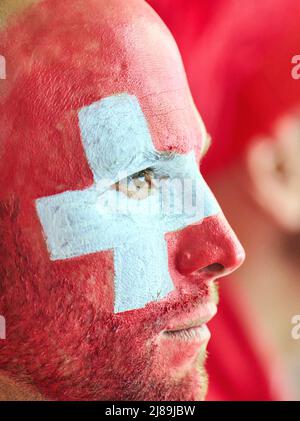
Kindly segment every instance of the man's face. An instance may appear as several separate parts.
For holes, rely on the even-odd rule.
[[[208,143],[204,127],[194,107],[177,50],[170,36],[150,8],[138,1],[126,1],[122,10],[118,1],[89,2],[89,8],[67,1],[63,3],[53,0],[40,3],[5,31],[4,50],[11,73],[1,88],[0,118],[2,154],[1,173],[1,269],[2,289],[0,313],[6,317],[8,340],[1,342],[0,368],[35,385],[46,398],[63,399],[107,399],[174,400],[202,398],[205,390],[205,376],[202,369],[209,333],[205,323],[217,312],[213,281],[236,268],[243,259],[243,251],[197,169]],[[20,25],[23,29],[13,47],[8,40]]]

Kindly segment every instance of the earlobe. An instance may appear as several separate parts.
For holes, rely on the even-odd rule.
[[[300,174],[297,175],[299,165],[295,161],[295,143],[293,139],[289,138],[287,131],[285,139],[281,137],[277,138],[259,138],[251,142],[246,154],[246,165],[250,183],[251,194],[254,200],[267,215],[283,230],[290,232],[298,232],[300,229]],[[298,157],[299,155],[299,139],[297,139],[298,145]]]

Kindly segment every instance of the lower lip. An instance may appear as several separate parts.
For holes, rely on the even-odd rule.
[[[209,330],[206,324],[203,324],[203,325],[186,329],[170,331],[165,331],[164,334],[164,338],[171,340],[190,343],[194,343],[203,344],[209,341],[211,335]]]

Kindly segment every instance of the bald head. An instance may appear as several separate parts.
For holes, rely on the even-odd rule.
[[[68,137],[73,144],[80,141],[77,123],[77,109],[108,96],[125,92],[138,97],[147,118],[155,144],[160,149],[171,149],[175,145],[181,153],[196,147],[201,142],[202,130],[199,118],[192,101],[178,49],[169,32],[158,17],[146,3],[139,0],[122,0],[122,9],[120,13],[120,0],[67,0],[63,2],[56,0],[45,0],[33,5],[7,26],[3,32],[0,43],[7,62],[7,79],[0,84],[0,120],[1,128],[0,139],[3,143],[10,143],[15,157],[14,166],[18,163],[17,156],[29,165],[32,161],[23,159],[27,156],[36,156],[36,150],[46,151],[49,144],[48,156],[56,160],[62,155],[59,136]],[[22,180],[28,184],[28,174],[14,171],[18,190],[23,188]],[[30,133],[30,142],[16,140],[23,137],[25,125]],[[3,169],[12,183],[11,169],[6,165]],[[34,166],[46,165],[44,160],[40,160]],[[36,180],[34,190],[40,181]]]

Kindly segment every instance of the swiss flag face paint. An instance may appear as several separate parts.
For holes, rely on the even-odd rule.
[[[0,368],[10,374],[29,379],[45,397],[57,399],[198,399],[203,393],[203,377],[199,370],[208,336],[205,323],[215,312],[211,281],[237,267],[243,259],[243,252],[197,168],[205,140],[205,130],[193,104],[176,47],[168,32],[148,6],[138,1],[114,1],[61,1],[51,0],[36,5],[8,27],[1,37],[7,62],[8,77],[1,87],[0,121],[1,155],[1,258],[0,266],[2,283],[0,311],[6,318],[8,340],[1,342]],[[152,186],[141,196],[141,185]],[[189,201],[190,206],[176,208],[177,198],[180,205]]]

